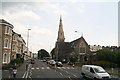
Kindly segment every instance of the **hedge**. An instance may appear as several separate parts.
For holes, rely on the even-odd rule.
[[[3,65],[2,67],[3,71],[4,69],[8,69],[12,67],[17,67],[21,65],[19,64],[21,64],[25,61],[24,60],[23,58],[19,58],[11,60],[9,64]],[[15,65],[16,62],[16,66]]]

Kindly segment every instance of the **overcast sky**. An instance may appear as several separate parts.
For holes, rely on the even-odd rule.
[[[29,43],[29,47],[32,52],[36,52],[41,49],[46,49],[49,53],[54,46],[55,48],[55,43],[57,40],[58,31],[59,25],[60,15],[62,15],[63,31],[64,29],[65,40],[66,42],[70,42],[81,37],[81,31],[83,34],[83,36],[89,45],[93,45],[110,46],[118,46],[118,4],[117,0],[103,0],[99,0],[95,2],[94,0],[90,1],[86,0],[84,2],[80,0],[81,1],[75,0],[69,0],[68,2],[63,0],[61,1],[46,1],[48,0],[42,1],[42,0],[38,2],[34,1],[29,2],[18,2],[14,0],[12,1],[4,0],[6,1],[2,2],[2,15],[0,14],[1,17],[15,26],[13,30],[17,33],[21,34],[25,41],[27,40],[27,33],[28,29],[31,29],[30,34]],[[79,33],[75,33],[75,31],[79,31]]]

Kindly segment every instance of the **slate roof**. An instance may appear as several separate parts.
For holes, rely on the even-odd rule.
[[[69,43],[71,43],[71,46],[75,46],[76,45],[83,40],[87,45],[88,45],[88,44],[83,37],[83,36],[79,38]]]
[[[6,26],[6,24],[12,27],[13,27],[13,25],[3,19],[0,19],[0,24],[5,24]]]
[[[72,45],[68,42],[57,42],[58,48],[58,49],[60,52],[61,53],[65,54],[69,53],[73,51],[73,47],[70,46]]]

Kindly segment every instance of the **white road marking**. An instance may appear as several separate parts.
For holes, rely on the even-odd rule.
[[[31,68],[33,70],[36,68]]]
[[[47,67],[47,69],[50,69],[50,67]]]
[[[59,69],[60,69],[60,67],[56,67]]]
[[[29,71],[27,71],[26,74],[25,78],[27,78],[29,73]]]
[[[61,69],[62,71],[67,72],[65,73],[75,76],[73,77],[77,77],[77,76],[73,74],[68,72],[68,71]]]
[[[44,69],[44,67],[41,67],[41,69]]]
[[[73,74],[73,76],[77,77],[77,76]]]
[[[68,69],[70,69],[70,67],[65,67]]]
[[[37,70],[41,69],[45,69],[45,67],[40,67],[42,68],[31,68],[32,70],[37,69]],[[50,67],[46,67],[46,69],[50,69]]]
[[[25,72],[22,78],[24,78],[26,74],[26,72]]]
[[[65,69],[65,67],[62,67],[62,69]]]
[[[59,74],[63,76],[63,74],[61,73]]]
[[[38,69],[40,68],[35,68]]]
[[[73,67],[56,67],[59,69],[76,69]]]
[[[67,72],[66,70],[65,72],[69,74],[68,70]]]
[[[72,80],[71,77],[67,77],[71,80]]]
[[[73,67],[71,67],[71,69],[76,69]]]
[[[29,63],[28,68],[28,69],[24,74],[22,78],[27,78],[28,76],[29,70],[31,66]]]

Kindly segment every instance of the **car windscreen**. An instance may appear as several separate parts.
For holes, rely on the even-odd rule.
[[[106,73],[106,72],[103,68],[99,67],[100,68],[94,68],[95,72],[98,73]]]

